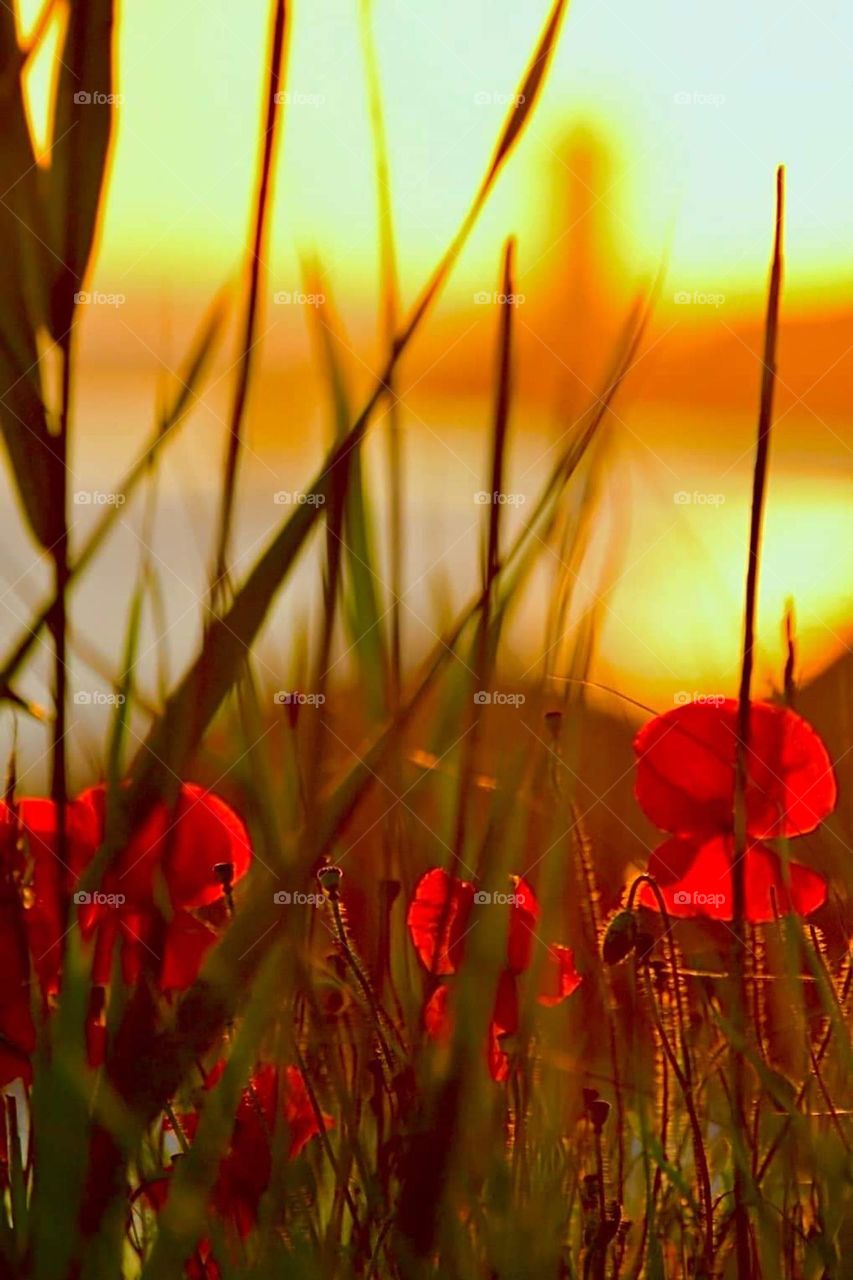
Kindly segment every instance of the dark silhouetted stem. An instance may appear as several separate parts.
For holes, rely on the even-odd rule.
[[[734,1130],[737,1135],[745,1134],[746,1102],[746,1065],[744,1051],[748,1002],[745,971],[745,862],[747,850],[746,810],[747,763],[749,744],[751,684],[754,660],[755,622],[763,515],[765,500],[776,369],[776,354],[782,270],[782,241],[784,206],[784,170],[780,165],[776,177],[776,207],[774,248],[767,305],[757,444],[753,478],[745,602],[743,651],[738,702],[733,883],[733,927],[735,935],[736,1003],[732,1043]],[[735,1154],[734,1190],[737,1273],[740,1280],[750,1280],[752,1273],[749,1221],[746,1202],[746,1158],[741,1150]]]
[[[211,590],[211,606],[215,607],[228,572],[228,549],[232,527],[234,502],[243,423],[255,348],[262,261],[270,203],[273,162],[281,112],[280,108],[285,46],[286,14],[285,0],[275,0],[270,53],[267,101],[261,148],[260,170],[249,266],[249,283],[244,322],[243,338],[234,397],[231,411],[219,527],[218,544]]]

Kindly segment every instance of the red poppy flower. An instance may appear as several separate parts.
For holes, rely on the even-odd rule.
[[[245,874],[251,862],[251,846],[245,826],[233,809],[215,794],[194,783],[183,783],[173,808],[163,803],[156,805],[142,824],[132,834],[108,873],[110,891],[124,894],[129,903],[148,907],[153,899],[155,871],[162,873],[173,907],[191,909],[215,902],[222,894],[221,884],[213,869],[218,864],[231,864],[235,883]],[[83,792],[76,802],[92,811],[100,844],[105,834],[107,795],[105,786],[101,784]]]
[[[189,910],[210,903],[222,895],[222,885],[213,868],[219,863],[230,864],[233,882],[246,873],[251,857],[249,838],[242,821],[223,800],[193,783],[183,784],[171,818],[166,805],[158,805],[128,841],[102,879],[107,901],[84,904],[79,913],[84,936],[97,935],[93,981],[106,984],[111,979],[113,947],[121,939],[123,976],[127,983],[137,982],[148,953],[159,957],[159,986],[164,990],[185,989],[195,981],[206,953],[216,941],[216,933]],[[83,792],[74,804],[90,815],[97,839],[90,857],[104,840],[106,820],[106,788],[102,784]],[[163,935],[155,898],[155,873],[162,874],[173,910]]]
[[[252,852],[245,826],[225,802],[194,784],[184,784],[171,820],[166,806],[159,805],[119,853],[90,902],[77,904],[83,935],[95,939],[92,997],[97,1003],[86,1019],[89,1060],[94,1067],[102,1062],[105,1044],[104,989],[112,979],[112,960],[116,942],[121,940],[121,964],[125,982],[137,982],[147,950],[157,958],[159,983],[164,991],[187,988],[196,979],[206,952],[216,942],[215,930],[192,914],[192,909],[213,902],[223,891],[213,865],[224,862],[232,868],[232,883],[247,871]],[[0,1085],[31,1074],[30,1058],[36,1043],[31,1008],[31,974],[37,976],[43,998],[56,994],[60,985],[63,940],[66,936],[71,897],[104,840],[106,793],[102,785],[90,789],[66,805],[64,859],[60,861],[57,808],[51,799],[23,797],[11,807],[0,801],[0,969],[4,976],[0,998]],[[160,868],[173,910],[164,923],[155,899],[155,868]]]
[[[475,902],[475,885],[451,876],[440,867],[425,873],[418,882],[407,915],[407,923],[414,947],[425,969],[436,976],[449,976],[457,971],[464,957],[464,939],[470,927],[470,918]],[[490,1073],[497,1082],[505,1079],[508,1072],[508,1060],[500,1045],[501,1037],[516,1034],[519,1026],[517,978],[529,968],[540,908],[532,888],[521,877],[513,877],[513,892],[509,910],[506,966],[499,975],[488,1035],[487,1057]],[[543,1005],[555,1005],[573,993],[582,981],[574,966],[573,952],[567,947],[555,946],[547,948],[538,1000]],[[432,1039],[448,1039],[452,1033],[449,985],[441,984],[433,991],[424,1009],[424,1027]]]
[[[732,919],[732,872],[738,705],[728,698],[717,703],[688,703],[653,719],[635,737],[634,748],[637,755],[636,797],[648,818],[676,838],[665,842],[653,854],[648,871],[658,879],[668,910],[677,915]],[[754,924],[774,919],[774,910],[808,915],[826,900],[826,882],[821,876],[790,860],[786,866],[761,840],[793,837],[813,831],[836,805],[836,782],[827,750],[812,726],[789,709],[766,703],[751,704],[745,797],[748,844],[745,854],[746,916]],[[639,898],[646,906],[657,907],[655,895],[644,885]]]
[[[50,799],[24,797],[16,803],[14,810],[0,803],[0,838],[2,842],[4,866],[18,887],[23,907],[23,918],[33,963],[45,994],[58,991],[61,963],[62,941],[66,933],[68,890],[73,880],[72,868],[77,865],[85,865],[94,854],[98,841],[97,830],[88,809],[71,800],[66,807],[66,863],[60,864],[58,849],[58,824],[54,802]]]
[[[20,900],[14,888],[10,885],[2,887],[3,896],[0,900],[0,972],[3,976],[0,985],[0,1088],[21,1076],[29,1083],[32,1076],[30,1057],[35,1048],[36,1034],[31,1012],[30,981],[30,968]]]
[[[261,1199],[269,1184],[272,1171],[272,1141],[278,1118],[286,1125],[289,1137],[288,1156],[293,1160],[321,1130],[302,1075],[296,1067],[265,1064],[256,1069],[238,1104],[230,1145],[220,1164],[212,1194],[212,1206],[219,1216],[234,1227],[238,1235],[245,1238],[256,1224]],[[145,1195],[159,1212],[168,1197],[170,1178],[165,1176],[146,1184]],[[180,1122],[185,1137],[192,1142],[198,1122],[198,1113],[182,1117]],[[220,1062],[209,1074],[204,1084],[211,1090],[220,1078],[225,1064]],[[333,1127],[333,1118],[323,1115],[323,1129]]]
[[[719,836],[702,841],[694,837],[676,837],[661,844],[650,857],[648,871],[657,881],[669,914],[689,918],[699,914],[727,922],[733,918],[733,837]],[[764,844],[750,841],[745,856],[745,893],[748,919],[753,923],[765,923],[791,911],[805,917],[822,905],[826,898],[827,886],[822,875],[791,861],[785,869],[779,856]],[[641,901],[646,905],[657,905],[649,886],[642,886]]]
[[[25,798],[13,808],[0,801],[0,971],[4,976],[0,997],[0,1085],[19,1077],[31,1079],[30,1057],[35,1047],[35,1028],[33,1022],[31,980],[33,973],[38,979],[43,998],[58,991],[67,899],[65,891],[67,869],[59,863],[56,835],[55,809],[51,800]],[[91,835],[70,803],[67,814],[67,848],[80,851]]]
[[[441,868],[434,868],[424,874],[418,882],[407,913],[407,923],[413,944],[423,965],[430,972],[442,977],[456,972],[464,956],[464,939],[470,928],[471,916],[475,900],[475,888],[472,883],[452,877]],[[520,877],[513,877],[507,943],[507,968],[516,973],[523,973],[529,966],[540,907],[531,887]]]
[[[169,921],[161,940],[158,919],[153,912],[131,911],[123,907],[93,905],[81,911],[81,925],[84,937],[95,936],[95,953],[92,971],[93,983],[107,985],[113,977],[113,961],[116,944],[120,941],[121,975],[127,985],[138,983],[145,964],[146,952],[154,958],[159,954],[155,948],[162,944],[158,983],[162,991],[186,990],[196,980],[205,957],[217,940],[217,934],[211,927],[187,911],[177,910]]]

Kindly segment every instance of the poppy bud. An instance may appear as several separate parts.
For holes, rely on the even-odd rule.
[[[218,862],[213,865],[213,871],[217,880],[222,886],[226,894],[233,886],[234,864],[231,862]]]
[[[589,1108],[589,1114],[596,1134],[601,1132],[608,1118],[610,1110],[610,1105],[605,1099],[597,1098]]]
[[[234,862],[224,861],[213,864],[213,871],[217,881],[222,886],[223,896],[228,912],[233,914],[234,908],[233,890],[234,874]]]
[[[343,873],[341,868],[330,864],[321,867],[317,873],[317,878],[324,891],[331,896],[335,896],[338,892]]]
[[[637,940],[637,922],[635,914],[629,910],[623,910],[613,917],[608,926],[603,939],[602,952],[604,962],[608,965],[615,965],[626,959],[634,950]]]

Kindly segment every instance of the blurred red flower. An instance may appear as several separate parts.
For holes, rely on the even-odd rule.
[[[323,1114],[321,1127],[301,1072],[293,1066],[280,1067],[265,1063],[256,1069],[238,1104],[229,1148],[220,1163],[211,1198],[211,1207],[221,1219],[232,1226],[241,1238],[245,1238],[256,1224],[262,1196],[269,1185],[272,1173],[272,1142],[279,1119],[286,1126],[288,1137],[288,1159],[295,1159],[311,1139],[334,1125],[333,1118]],[[159,1212],[167,1201],[171,1181],[170,1174],[147,1183],[143,1190],[148,1202]],[[190,1143],[194,1139],[199,1119],[199,1111],[178,1118],[184,1135]],[[221,1077],[225,1064],[219,1062],[205,1080],[205,1090],[211,1090]],[[203,1240],[199,1255],[206,1265],[210,1263],[209,1242]]]
[[[126,982],[137,982],[147,953],[154,957],[159,985],[163,991],[187,988],[195,980],[204,957],[218,935],[192,911],[215,901],[224,891],[214,865],[227,864],[232,884],[247,872],[252,848],[243,822],[223,800],[193,783],[182,784],[174,809],[158,804],[115,856],[96,891],[84,895],[77,885],[105,840],[106,787],[97,785],[67,803],[65,817],[65,860],[60,862],[57,811],[52,799],[22,797],[13,807],[0,802],[0,960],[7,978],[0,1000],[0,1085],[29,1072],[29,1060],[35,1041],[30,992],[31,974],[37,978],[44,1001],[58,993],[70,903],[74,896],[83,936],[94,940],[93,991],[110,983],[116,943],[121,942],[121,969]],[[103,1052],[102,999],[87,1024],[91,1062],[100,1062]]]
[[[669,913],[678,916],[731,920],[733,912],[732,868],[734,849],[734,814],[738,707],[734,698],[688,703],[653,719],[639,731],[633,745],[638,758],[635,794],[642,809],[654,824],[674,835],[653,852],[648,869],[658,883]],[[764,702],[751,704],[745,794],[747,845],[745,856],[746,916],[753,924],[773,920],[775,910],[807,915],[825,902],[827,886],[823,876],[793,861],[784,862],[763,840],[795,837],[812,832],[835,807],[837,791],[831,762],[821,738],[805,720],[789,709]],[[657,898],[646,884],[639,893],[642,904],[656,909]]]
[[[435,977],[447,977],[457,972],[464,958],[464,939],[471,926],[471,915],[477,898],[474,884],[451,876],[439,867],[426,872],[417,883],[407,914],[407,924],[412,942],[424,968]],[[499,1043],[504,1036],[516,1034],[519,1028],[518,990],[517,981],[530,965],[540,907],[532,888],[521,877],[513,877],[509,908],[506,963],[499,976],[488,1034],[488,1065],[493,1079],[500,1081],[508,1075],[508,1060]],[[557,945],[547,947],[537,1000],[541,1005],[554,1006],[573,993],[583,980],[576,970],[572,949]],[[451,987],[443,982],[432,993],[424,1009],[424,1028],[433,1039],[446,1039],[452,1034]]]
[[[222,895],[221,883],[214,872],[216,864],[231,863],[235,882],[245,874],[251,862],[251,846],[245,826],[233,809],[218,796],[195,783],[182,783],[174,807],[161,803],[154,806],[143,823],[132,833],[105,877],[102,889],[122,893],[131,906],[146,908],[151,904],[157,873],[163,876],[173,906],[188,909],[208,905]],[[91,812],[98,845],[105,839],[107,788],[101,784],[83,792],[74,804]],[[76,866],[77,875],[84,869]]]

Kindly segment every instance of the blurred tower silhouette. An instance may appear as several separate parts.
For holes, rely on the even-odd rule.
[[[567,134],[554,160],[551,173],[553,192],[546,234],[550,246],[540,264],[550,345],[565,364],[569,387],[584,396],[588,387],[598,392],[611,359],[613,343],[624,307],[625,287],[619,283],[619,261],[610,206],[615,198],[615,169],[612,154],[600,130],[584,122]]]

